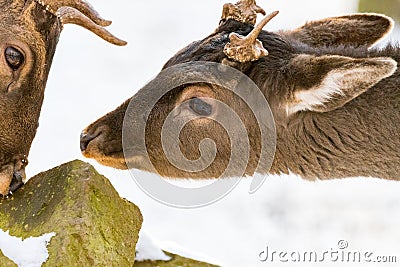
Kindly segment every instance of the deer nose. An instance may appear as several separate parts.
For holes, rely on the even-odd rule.
[[[11,182],[9,190],[12,192],[16,191],[19,188],[24,184],[24,181],[26,178],[25,170],[24,169],[20,169],[22,170],[16,171],[14,172],[12,181]]]
[[[80,136],[80,148],[83,153],[87,148],[90,142],[97,137],[97,135],[85,133],[86,132],[82,132]]]

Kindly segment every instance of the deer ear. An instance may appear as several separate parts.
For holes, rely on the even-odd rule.
[[[354,46],[366,46],[370,47],[376,44],[380,41],[392,31],[394,27],[394,20],[391,18],[384,15],[371,13],[362,13],[350,15],[323,19],[306,23],[305,25],[292,31],[286,32],[286,34],[289,38],[293,38],[311,46],[349,45]]]
[[[397,70],[397,62],[390,58],[374,58],[358,59],[340,56],[323,56],[299,55],[291,60],[290,67],[291,76],[295,85],[290,97],[287,102],[286,109],[288,115],[292,114],[296,112],[306,110],[318,112],[326,112],[334,110],[343,106],[375,85],[383,79],[392,75]]]

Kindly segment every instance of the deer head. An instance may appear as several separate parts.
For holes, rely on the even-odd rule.
[[[182,63],[203,61],[219,63],[233,67],[249,77],[260,89],[263,95],[268,101],[276,122],[277,140],[276,155],[271,169],[272,173],[287,173],[291,171],[309,179],[322,178],[333,178],[364,175],[393,179],[400,162],[399,139],[399,128],[388,121],[400,116],[398,110],[399,102],[389,98],[399,94],[395,72],[397,68],[397,54],[389,48],[383,51],[376,51],[369,48],[390,32],[393,27],[393,20],[383,15],[371,14],[359,14],[330,18],[312,22],[292,31],[269,32],[261,30],[278,12],[273,12],[254,26],[257,13],[266,13],[252,0],[246,0],[224,6],[222,19],[216,31],[204,39],[191,44],[172,57],[164,66],[164,70]],[[219,114],[216,102],[224,102],[239,116],[247,132],[251,148],[245,175],[252,175],[259,163],[261,142],[260,130],[249,107],[235,94],[219,85],[195,82],[174,88],[160,98],[156,105],[149,108],[151,101],[163,88],[145,87],[115,110],[88,126],[81,135],[81,150],[86,157],[93,158],[102,164],[124,170],[127,166],[157,173],[166,177],[185,177],[202,178],[219,177],[229,162],[232,145],[225,129],[214,120]],[[217,148],[214,162],[201,172],[188,172],[175,167],[167,158],[161,141],[163,125],[170,113],[178,120],[186,116],[197,116],[181,129],[177,145],[184,156],[193,161],[202,157],[200,143],[208,138],[213,140]],[[145,150],[130,146],[130,157],[124,157],[122,141],[125,117],[134,125],[146,121]],[[382,138],[396,139],[396,144],[385,145],[380,142],[368,142],[373,131]],[[380,164],[379,156],[384,150],[388,159],[385,168],[370,168],[369,164]],[[378,117],[392,128],[379,131],[375,117]],[[132,127],[132,137],[142,135]],[[187,75],[197,70],[186,69]],[[145,153],[149,155],[149,161],[144,160]],[[387,104],[379,105],[377,99]],[[372,116],[367,110],[377,115]],[[144,140],[136,140],[138,144]]]
[[[0,134],[0,195],[7,195],[9,191],[14,191],[22,184],[25,179],[24,169],[28,162],[28,154],[37,129],[40,111],[44,95],[45,86],[60,33],[64,25],[69,23],[83,26],[111,43],[124,46],[125,42],[115,37],[103,28],[112,22],[101,18],[93,8],[83,0],[5,0],[0,3]]]

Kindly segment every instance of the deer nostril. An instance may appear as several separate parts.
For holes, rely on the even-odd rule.
[[[93,135],[85,133],[81,133],[80,138],[80,148],[83,153],[87,148],[90,142],[97,137],[97,135]]]

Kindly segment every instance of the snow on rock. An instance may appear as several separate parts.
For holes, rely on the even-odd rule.
[[[20,267],[39,267],[47,260],[49,256],[47,246],[52,238],[57,234],[51,233],[45,234],[39,237],[31,237],[24,240],[20,238],[9,235],[8,231],[6,232],[0,229],[0,249],[4,255],[14,262]]]
[[[139,238],[138,242],[136,246],[136,254],[135,261],[143,261],[147,260],[156,261],[162,260],[163,261],[169,261],[171,258],[164,253],[162,249],[158,246],[156,244],[145,231],[141,230],[139,234]]]
[[[142,222],[142,216],[140,211],[134,204],[121,198],[106,178],[98,173],[92,166],[79,160],[75,160],[41,173],[31,179],[20,189],[15,192],[12,197],[0,199],[0,228],[24,239],[44,233],[56,232],[57,234],[48,246],[49,256],[45,264],[49,266],[110,266],[117,262],[119,266],[133,266],[134,262],[135,249]],[[1,252],[0,259],[0,267],[4,267],[2,260],[8,257]],[[20,254],[24,253],[24,249],[17,249]]]

